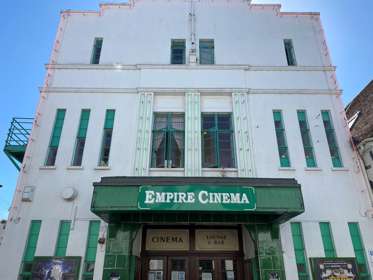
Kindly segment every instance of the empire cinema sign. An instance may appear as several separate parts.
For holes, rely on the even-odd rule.
[[[183,186],[142,186],[139,188],[138,203],[138,207],[145,210],[190,211],[251,211],[256,209],[256,196],[254,188],[245,186],[217,186],[185,185]]]

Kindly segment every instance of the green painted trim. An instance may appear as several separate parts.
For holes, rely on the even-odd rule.
[[[281,167],[289,167],[291,166],[290,162],[289,151],[286,138],[286,134],[284,125],[283,120],[282,111],[280,110],[273,110],[273,115],[275,130],[278,149],[280,164]]]
[[[330,258],[336,258],[337,256],[334,244],[331,227],[329,222],[320,222],[319,224],[321,236],[322,238],[325,256],[325,257]]]
[[[289,225],[291,225],[291,230],[293,242],[295,256],[295,260],[297,265],[298,276],[299,280],[309,280],[310,278],[309,267],[304,242],[302,226],[300,222],[293,222]]]
[[[31,275],[32,262],[34,259],[38,241],[40,231],[42,222],[41,220],[32,220],[30,223],[28,235],[26,242],[22,260],[20,269],[19,278],[22,279],[27,279],[27,277]]]
[[[362,239],[361,236],[359,225],[357,222],[349,222],[348,225],[349,230],[352,243],[354,250],[355,255],[359,274],[359,280],[371,280],[371,277],[369,267],[367,260],[364,244]]]
[[[65,221],[60,221],[59,230],[57,238],[55,250],[55,254],[53,254],[57,257],[65,257],[66,255],[66,250],[67,248],[70,231],[71,225],[71,221],[67,220],[63,220]]]
[[[312,140],[308,122],[307,118],[307,114],[305,110],[297,110],[298,122],[300,130],[304,152],[307,167],[312,168],[317,167]]]
[[[45,161],[45,165],[48,165],[53,166],[55,163],[56,156],[58,151],[59,144],[61,136],[65,118],[66,113],[66,109],[57,109],[56,114],[55,120],[51,136]],[[52,155],[55,153],[55,156]]]
[[[333,123],[331,116],[331,114],[329,110],[322,110],[321,112],[323,123],[328,145],[331,158],[333,167],[338,168],[343,167],[343,163],[342,161],[340,152]]]

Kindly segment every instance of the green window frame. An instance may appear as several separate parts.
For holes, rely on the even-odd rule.
[[[84,262],[83,274],[82,279],[85,280],[92,280],[93,278],[97,248],[98,240],[100,225],[100,221],[90,221],[89,224],[88,234],[87,239],[86,250]]]
[[[75,142],[75,146],[73,156],[72,162],[71,166],[81,166],[83,157],[86,139],[87,132],[89,121],[90,113],[90,109],[82,109],[80,119],[79,126]]]
[[[363,242],[360,231],[359,224],[356,222],[349,222],[348,224],[350,236],[351,238],[357,263],[359,276],[359,280],[371,280],[368,263],[367,264],[367,259]]]
[[[115,114],[115,110],[113,109],[109,109],[107,110],[106,110],[104,127],[101,145],[100,154],[98,165],[101,166],[108,166],[109,164],[109,159],[111,147],[113,129]]]
[[[200,39],[199,42],[199,60],[200,64],[210,64],[210,65],[215,63],[214,48],[214,40],[212,39]]]
[[[304,244],[304,240],[303,235],[302,226],[300,222],[292,222],[291,225],[291,230],[292,236],[295,255],[298,274],[298,276],[299,280],[308,280],[310,279],[307,259],[306,252]]]
[[[62,131],[66,112],[66,109],[57,109],[53,128],[49,145],[45,162],[45,166],[54,166],[55,164],[58,149]]]
[[[234,140],[234,134],[232,113],[202,113],[201,121],[202,135],[201,134],[202,144],[202,168],[235,168],[236,164]]]
[[[171,42],[171,64],[185,64],[186,62],[186,43],[185,39],[172,39]]]
[[[308,122],[307,118],[307,114],[305,110],[298,110],[297,113],[298,120],[304,151],[306,162],[306,166],[310,168],[312,168],[317,167],[312,140],[311,136]]]
[[[343,166],[343,165],[339,149],[337,140],[333,123],[330,112],[329,110],[322,110],[321,113],[328,145],[333,167],[338,168],[344,167]]]
[[[324,249],[325,257],[329,258],[333,258],[337,257],[337,256],[334,244],[332,232],[330,223],[328,222],[321,222],[319,223],[320,231],[321,235]]]
[[[91,64],[99,64],[100,60],[102,47],[103,43],[103,38],[99,37],[98,37],[94,39],[94,43],[93,48],[91,59]]]
[[[20,280],[31,280],[31,274],[32,264],[35,254],[41,226],[42,222],[39,220],[32,220],[30,223],[28,235],[21,264],[20,272],[19,277]]]
[[[184,113],[168,113],[154,113],[152,136],[152,147],[151,168],[184,168],[184,148],[185,128]]]
[[[69,220],[64,220],[60,221],[59,229],[57,238],[55,250],[55,254],[53,254],[57,257],[65,257],[67,248],[70,231],[71,225],[71,221]]]
[[[281,110],[273,110],[273,116],[275,129],[276,137],[278,148],[280,164],[281,167],[290,167],[290,161],[288,148],[286,138],[285,128],[284,126],[282,112]]]
[[[293,43],[291,39],[284,39],[284,46],[287,62],[288,66],[296,66],[297,64],[294,48]]]

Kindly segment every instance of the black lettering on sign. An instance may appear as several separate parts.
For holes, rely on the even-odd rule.
[[[175,236],[153,236],[151,240],[152,240],[152,243],[184,243],[184,241],[181,237]]]

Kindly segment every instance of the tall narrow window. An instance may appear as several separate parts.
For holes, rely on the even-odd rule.
[[[362,240],[358,223],[350,222],[348,225],[351,238],[355,254],[357,265],[358,267],[359,279],[366,280],[371,280],[367,262],[364,245]]]
[[[333,167],[343,167],[343,166],[338,146],[335,132],[330,113],[330,111],[326,110],[322,110],[321,113],[326,135],[332,162]]]
[[[39,220],[32,220],[30,226],[27,239],[25,248],[21,265],[20,275],[19,279],[24,280],[28,279],[26,280],[31,279],[31,277],[32,261],[33,261],[37,245],[40,230],[41,226],[41,221]]]
[[[185,60],[186,44],[184,39],[174,39],[172,40],[171,41],[171,64],[185,64]]]
[[[292,224],[291,222],[291,229],[295,254],[296,263],[297,267],[298,275],[299,280],[309,280],[309,274],[308,269],[307,260],[304,243],[302,228],[301,223],[297,222],[293,222]]]
[[[82,279],[85,280],[92,280],[94,271],[95,263],[97,248],[98,238],[100,225],[100,221],[90,221],[89,226],[87,241],[85,258],[84,262],[83,275]]]
[[[48,149],[45,165],[47,166],[51,166],[55,165],[56,158],[59,144],[65,116],[66,110],[67,109],[58,109],[56,115],[55,121],[51,137]]]
[[[205,168],[231,168],[235,167],[234,134],[232,121],[232,117],[230,113],[202,113],[202,166]]]
[[[307,167],[316,167],[316,163],[312,141],[310,133],[310,131],[307,119],[306,111],[302,110],[298,110],[297,113],[300,130],[302,139],[306,162]]]
[[[287,61],[288,66],[296,66],[297,64],[295,56],[295,54],[292,40],[290,39],[284,39],[284,45]]]
[[[96,38],[94,39],[94,43],[93,50],[91,60],[91,64],[99,64],[100,60],[101,53],[103,42],[103,38]]]
[[[156,168],[180,168],[184,167],[184,114],[178,113],[155,113],[154,116],[152,150],[152,154],[151,167]]]
[[[104,126],[103,137],[101,147],[99,163],[99,166],[108,166],[112,137],[113,127],[115,114],[115,110],[106,110],[106,113]]]
[[[319,227],[320,225],[320,229],[323,245],[324,247],[325,257],[329,257],[332,258],[337,257],[337,256],[334,245],[331,228],[329,222],[320,222]]]
[[[79,127],[76,139],[75,146],[72,163],[72,166],[81,166],[84,150],[86,139],[86,135],[89,121],[90,111],[89,109],[83,109],[81,113]]]
[[[214,64],[214,40],[212,39],[202,39],[200,40],[199,41],[199,48],[200,64]]]
[[[290,162],[287,143],[286,138],[285,130],[283,122],[282,113],[280,110],[274,110],[273,113],[274,122],[277,141],[280,163],[281,167],[290,167]]]
[[[70,233],[71,221],[61,221],[60,223],[58,235],[55,250],[55,256],[59,257],[63,257],[66,256],[66,251],[68,243],[69,235]]]

